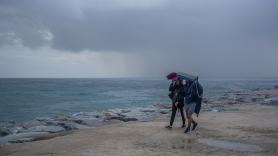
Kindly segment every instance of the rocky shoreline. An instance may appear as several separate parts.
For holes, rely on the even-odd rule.
[[[39,131],[31,132],[27,131],[8,135],[0,138],[7,143],[0,144],[0,155],[19,156],[42,155],[65,156],[73,155],[90,156],[109,156],[113,155],[124,156],[135,155],[133,156],[150,155],[155,156],[172,155],[176,156],[187,155],[227,155],[240,156],[244,155],[265,156],[270,156],[277,155],[278,151],[278,124],[277,120],[278,110],[277,104],[278,90],[276,88],[267,90],[256,90],[241,92],[229,92],[222,96],[208,99],[204,99],[203,111],[198,118],[194,117],[199,124],[196,130],[186,134],[183,133],[184,129],[180,127],[182,121],[178,115],[171,130],[164,128],[169,122],[170,109],[168,105],[159,104],[151,107],[152,109],[147,108],[110,110],[97,116],[93,113],[78,113],[68,116],[60,114],[53,118],[37,118],[38,122],[47,124],[34,128],[31,123],[29,130],[37,129]],[[98,119],[102,125],[95,128],[83,128],[76,130],[68,130],[63,126],[72,122],[84,126],[83,119],[91,116]],[[64,128],[63,131],[54,132],[56,127],[47,127],[47,131],[52,131],[47,133],[44,126],[55,126],[57,125],[47,125],[49,121],[53,124],[58,124],[57,126]],[[138,118],[143,114],[158,114],[158,117],[154,116],[153,120]],[[123,114],[125,118],[136,118],[129,121],[122,120]],[[159,110],[169,111],[163,114]],[[107,117],[107,121],[102,120]],[[82,118],[82,122],[78,119]]]
[[[85,129],[97,127],[103,125],[109,124],[115,122],[121,122],[140,121],[144,122],[149,121],[163,114],[169,115],[171,110],[171,105],[161,104],[156,104],[148,108],[140,108],[118,109],[109,110],[105,112],[98,113],[86,112],[82,112],[69,115],[63,114],[58,114],[52,118],[37,118],[33,120],[27,122],[21,123],[15,123],[14,121],[2,122],[0,125],[0,144],[13,143],[18,143],[34,141],[47,139],[52,138],[58,136],[65,135],[69,133],[73,130]],[[229,106],[240,105],[241,103],[248,104],[260,104],[265,105],[278,106],[278,97],[273,97],[267,93],[256,93],[258,90],[239,92],[230,92],[226,93],[222,96],[215,98],[204,98],[202,112],[232,112],[239,111],[239,109]],[[278,89],[278,87],[274,85],[274,89]]]

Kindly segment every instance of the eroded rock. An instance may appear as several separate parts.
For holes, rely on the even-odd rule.
[[[21,133],[8,135],[4,137],[0,137],[0,144],[10,143],[23,142],[25,140],[26,142],[26,140],[30,141],[31,140],[35,137],[37,137],[42,135],[49,134],[46,132],[28,132],[24,133]]]
[[[37,126],[31,127],[25,131],[30,132],[44,132],[55,133],[65,131],[65,128],[58,126],[50,126],[52,125],[48,126],[40,125],[41,126]]]
[[[3,127],[1,128],[0,126],[0,135],[1,137],[4,136],[11,134],[11,131],[8,129]]]

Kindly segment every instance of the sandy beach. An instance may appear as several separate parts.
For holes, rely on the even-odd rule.
[[[116,119],[114,123],[95,128],[71,131],[66,135],[55,137],[49,139],[41,138],[42,140],[30,142],[13,144],[5,144],[0,146],[0,155],[3,156],[93,156],[104,156],[117,155],[121,156],[146,155],[150,156],[177,155],[265,155],[278,155],[278,119],[277,121],[278,112],[277,101],[272,102],[271,104],[263,105],[255,100],[248,102],[243,101],[225,106],[228,111],[214,111],[202,112],[197,119],[199,125],[196,130],[186,134],[183,133],[184,129],[180,128],[181,122],[180,116],[177,116],[172,131],[165,128],[169,121],[169,114],[162,115],[152,121],[148,122],[133,121],[129,122],[121,122]],[[247,94],[237,94],[243,99],[250,96],[255,97],[263,95],[269,97],[278,98],[278,89],[267,90],[253,91]]]

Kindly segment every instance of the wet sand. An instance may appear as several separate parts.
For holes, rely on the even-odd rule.
[[[129,123],[120,122],[95,128],[73,131],[70,134],[49,139],[24,143],[0,145],[0,156],[55,156],[104,156],[117,155],[121,156],[146,155],[152,156],[185,155],[272,155],[278,155],[278,105],[262,105],[258,102],[242,102],[225,106],[232,111],[214,112],[202,112],[198,118],[194,116],[199,124],[196,130],[187,134],[183,133],[184,129],[180,128],[181,124],[181,120],[178,115],[171,131],[165,128],[169,121],[169,114],[162,115],[153,121],[149,122],[127,122]],[[278,97],[278,89],[259,91],[252,92],[253,97],[259,94],[264,94],[273,97]]]

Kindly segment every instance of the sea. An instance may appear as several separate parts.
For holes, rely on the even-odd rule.
[[[170,82],[164,79],[126,78],[56,78],[0,78],[0,121],[11,121],[22,122],[34,119],[38,117],[52,117],[60,113],[72,114],[82,112],[101,112],[113,109],[137,108],[140,107],[147,108],[159,103],[166,104],[170,103],[170,99],[168,97],[168,88]],[[204,97],[207,98],[222,96],[227,92],[253,90],[258,89],[264,89],[273,88],[273,86],[278,84],[278,79],[241,80],[227,80],[201,79],[199,81],[202,85],[204,89]]]

